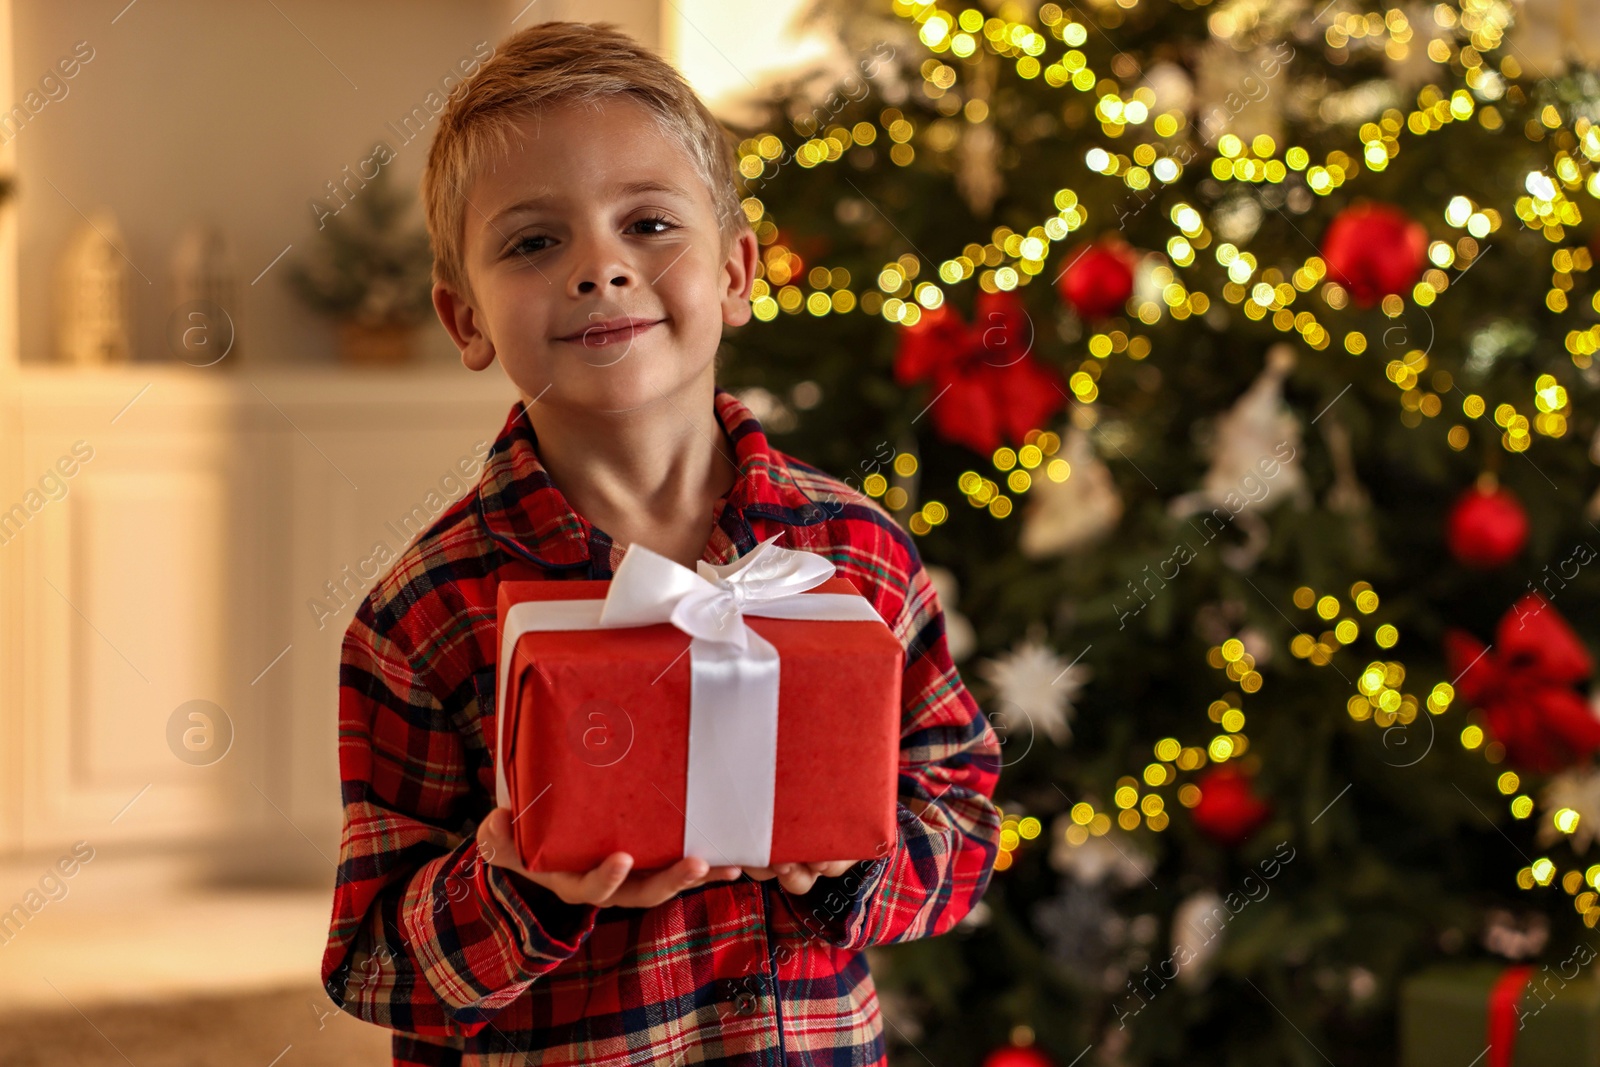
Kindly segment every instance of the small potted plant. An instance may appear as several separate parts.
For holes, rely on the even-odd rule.
[[[426,230],[406,218],[415,200],[394,185],[387,169],[352,191],[347,184],[336,209],[326,201],[317,201],[320,241],[311,256],[289,265],[288,281],[312,309],[338,320],[341,358],[347,364],[392,366],[410,361],[415,330],[432,313],[431,294],[432,259]]]

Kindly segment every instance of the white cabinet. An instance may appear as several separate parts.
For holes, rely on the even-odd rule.
[[[471,488],[457,462],[481,458],[504,422],[516,393],[496,367],[488,373],[206,370],[135,364],[108,370],[27,369],[0,377],[0,800],[0,855],[51,851],[82,838],[101,848],[187,853],[236,876],[326,877],[337,852],[340,815],[336,730],[339,645],[353,608],[373,582],[374,560],[398,557],[420,522]]]

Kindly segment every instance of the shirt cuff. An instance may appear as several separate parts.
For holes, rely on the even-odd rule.
[[[563,959],[574,955],[595,924],[600,909],[596,905],[568,903],[547,888],[507,868],[486,863],[482,865],[487,885],[493,894],[512,916],[522,937],[524,951],[533,956],[549,959]]]
[[[794,897],[797,915],[802,925],[814,930],[820,924],[835,945],[842,947],[851,941],[863,918],[866,907],[876,894],[890,862],[890,856],[883,856],[866,866],[859,865],[838,876],[819,876],[807,893]]]

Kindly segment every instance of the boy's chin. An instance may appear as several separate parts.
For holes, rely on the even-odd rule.
[[[636,366],[628,368],[619,365],[611,367],[574,367],[558,373],[554,380],[517,382],[525,400],[562,408],[599,414],[623,414],[670,401],[681,406],[681,397],[698,386],[703,378],[711,380],[713,365],[708,361],[702,369],[681,368],[674,373],[662,373],[664,368]]]

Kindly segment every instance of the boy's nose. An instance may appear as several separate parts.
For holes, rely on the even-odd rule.
[[[632,286],[636,281],[635,273],[627,258],[626,251],[616,242],[601,237],[585,239],[580,237],[575,240],[574,257],[568,285],[571,295],[580,296],[591,295],[602,287],[620,289]]]
[[[592,293],[598,287],[599,283],[593,280],[578,280],[577,287],[578,292],[582,294]],[[626,273],[619,273],[608,279],[611,286],[623,287],[629,284],[630,280]]]

